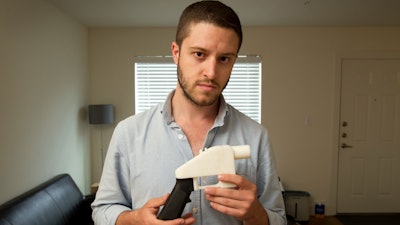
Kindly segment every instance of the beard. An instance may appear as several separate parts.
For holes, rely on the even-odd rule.
[[[208,83],[213,85],[222,91],[215,93],[209,92],[199,93],[195,93],[194,89],[190,87],[191,84],[186,80],[182,70],[179,64],[179,62],[177,66],[178,81],[179,85],[181,88],[186,99],[194,105],[203,107],[206,106],[210,106],[217,102],[219,99],[222,92],[225,88],[228,82],[225,85],[222,89],[220,89],[220,85],[209,79],[197,80],[194,84],[194,86],[197,86],[197,84],[204,83]]]

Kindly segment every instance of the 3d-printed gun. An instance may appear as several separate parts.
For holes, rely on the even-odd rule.
[[[212,187],[231,188],[236,186],[233,184],[219,181],[218,183],[212,185],[200,186],[198,182],[198,178],[223,174],[235,174],[235,167],[234,160],[237,159],[250,158],[250,149],[249,145],[237,146],[221,145],[223,146],[216,146],[205,149],[199,153],[200,154],[176,169],[175,173],[176,177],[176,183],[170,195],[158,216],[158,219],[165,220],[172,220],[181,217],[183,211],[187,202],[191,202],[189,197],[192,191],[206,188],[207,187]]]

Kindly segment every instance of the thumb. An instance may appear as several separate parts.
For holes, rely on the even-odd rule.
[[[159,207],[165,204],[166,201],[169,196],[169,194],[167,194],[161,197],[155,198],[154,198],[150,200],[146,203],[146,207]]]

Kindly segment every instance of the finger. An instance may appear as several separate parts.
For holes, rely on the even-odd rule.
[[[248,207],[251,203],[251,201],[246,201],[249,199],[247,198],[238,198],[240,197],[235,198],[231,198],[216,196],[207,196],[207,198],[210,202],[211,204],[214,203],[231,208],[239,209]]]
[[[160,225],[161,224],[166,225],[187,225],[194,224],[195,220],[195,218],[191,217],[187,217],[189,218],[179,218],[172,220],[161,221]]]
[[[238,187],[245,188],[247,186],[252,184],[252,183],[243,177],[239,175],[233,174],[220,174],[218,177],[219,181],[221,181],[231,183],[237,185]]]
[[[220,188],[210,188],[205,190],[207,200],[208,200],[215,203],[233,208],[245,208],[250,207],[251,204],[257,199],[256,196],[253,191],[247,190],[236,190]]]
[[[248,190],[243,190],[227,188],[206,188],[205,191],[206,196],[210,201],[210,198],[214,198],[218,197],[232,199],[242,201],[248,199],[247,195],[249,194],[253,195],[253,192]]]
[[[242,176],[234,174],[223,174],[219,176],[220,181],[229,182],[234,184],[237,186],[236,190],[242,190],[249,191],[255,195],[257,195],[257,186],[253,183]]]
[[[239,219],[244,218],[249,213],[251,208],[254,203],[253,199],[250,195],[246,195],[248,196],[243,198],[245,199],[237,200],[235,199],[222,197],[214,196],[207,198],[210,202],[210,206],[214,209],[224,214],[230,215],[235,217]]]
[[[188,213],[184,215],[183,214],[182,218],[187,219],[188,218],[193,217],[192,213]]]
[[[190,217],[185,219],[184,220],[184,224],[187,225],[194,224],[196,221],[194,217]]]
[[[159,207],[165,204],[166,201],[169,196],[169,194],[167,194],[161,197],[151,199],[144,205],[147,207]]]
[[[232,215],[230,216],[238,217],[243,214],[243,210],[242,210],[239,208],[235,208],[230,205],[226,205],[215,202],[210,202],[210,206],[215,210],[227,215]]]
[[[192,214],[193,213],[188,213],[183,216],[182,217],[184,220],[185,218],[185,225],[190,224],[196,223],[195,222],[196,220],[195,219]]]

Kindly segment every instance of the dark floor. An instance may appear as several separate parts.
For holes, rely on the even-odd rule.
[[[344,225],[400,225],[400,213],[398,214],[351,214],[337,215],[336,218]]]

